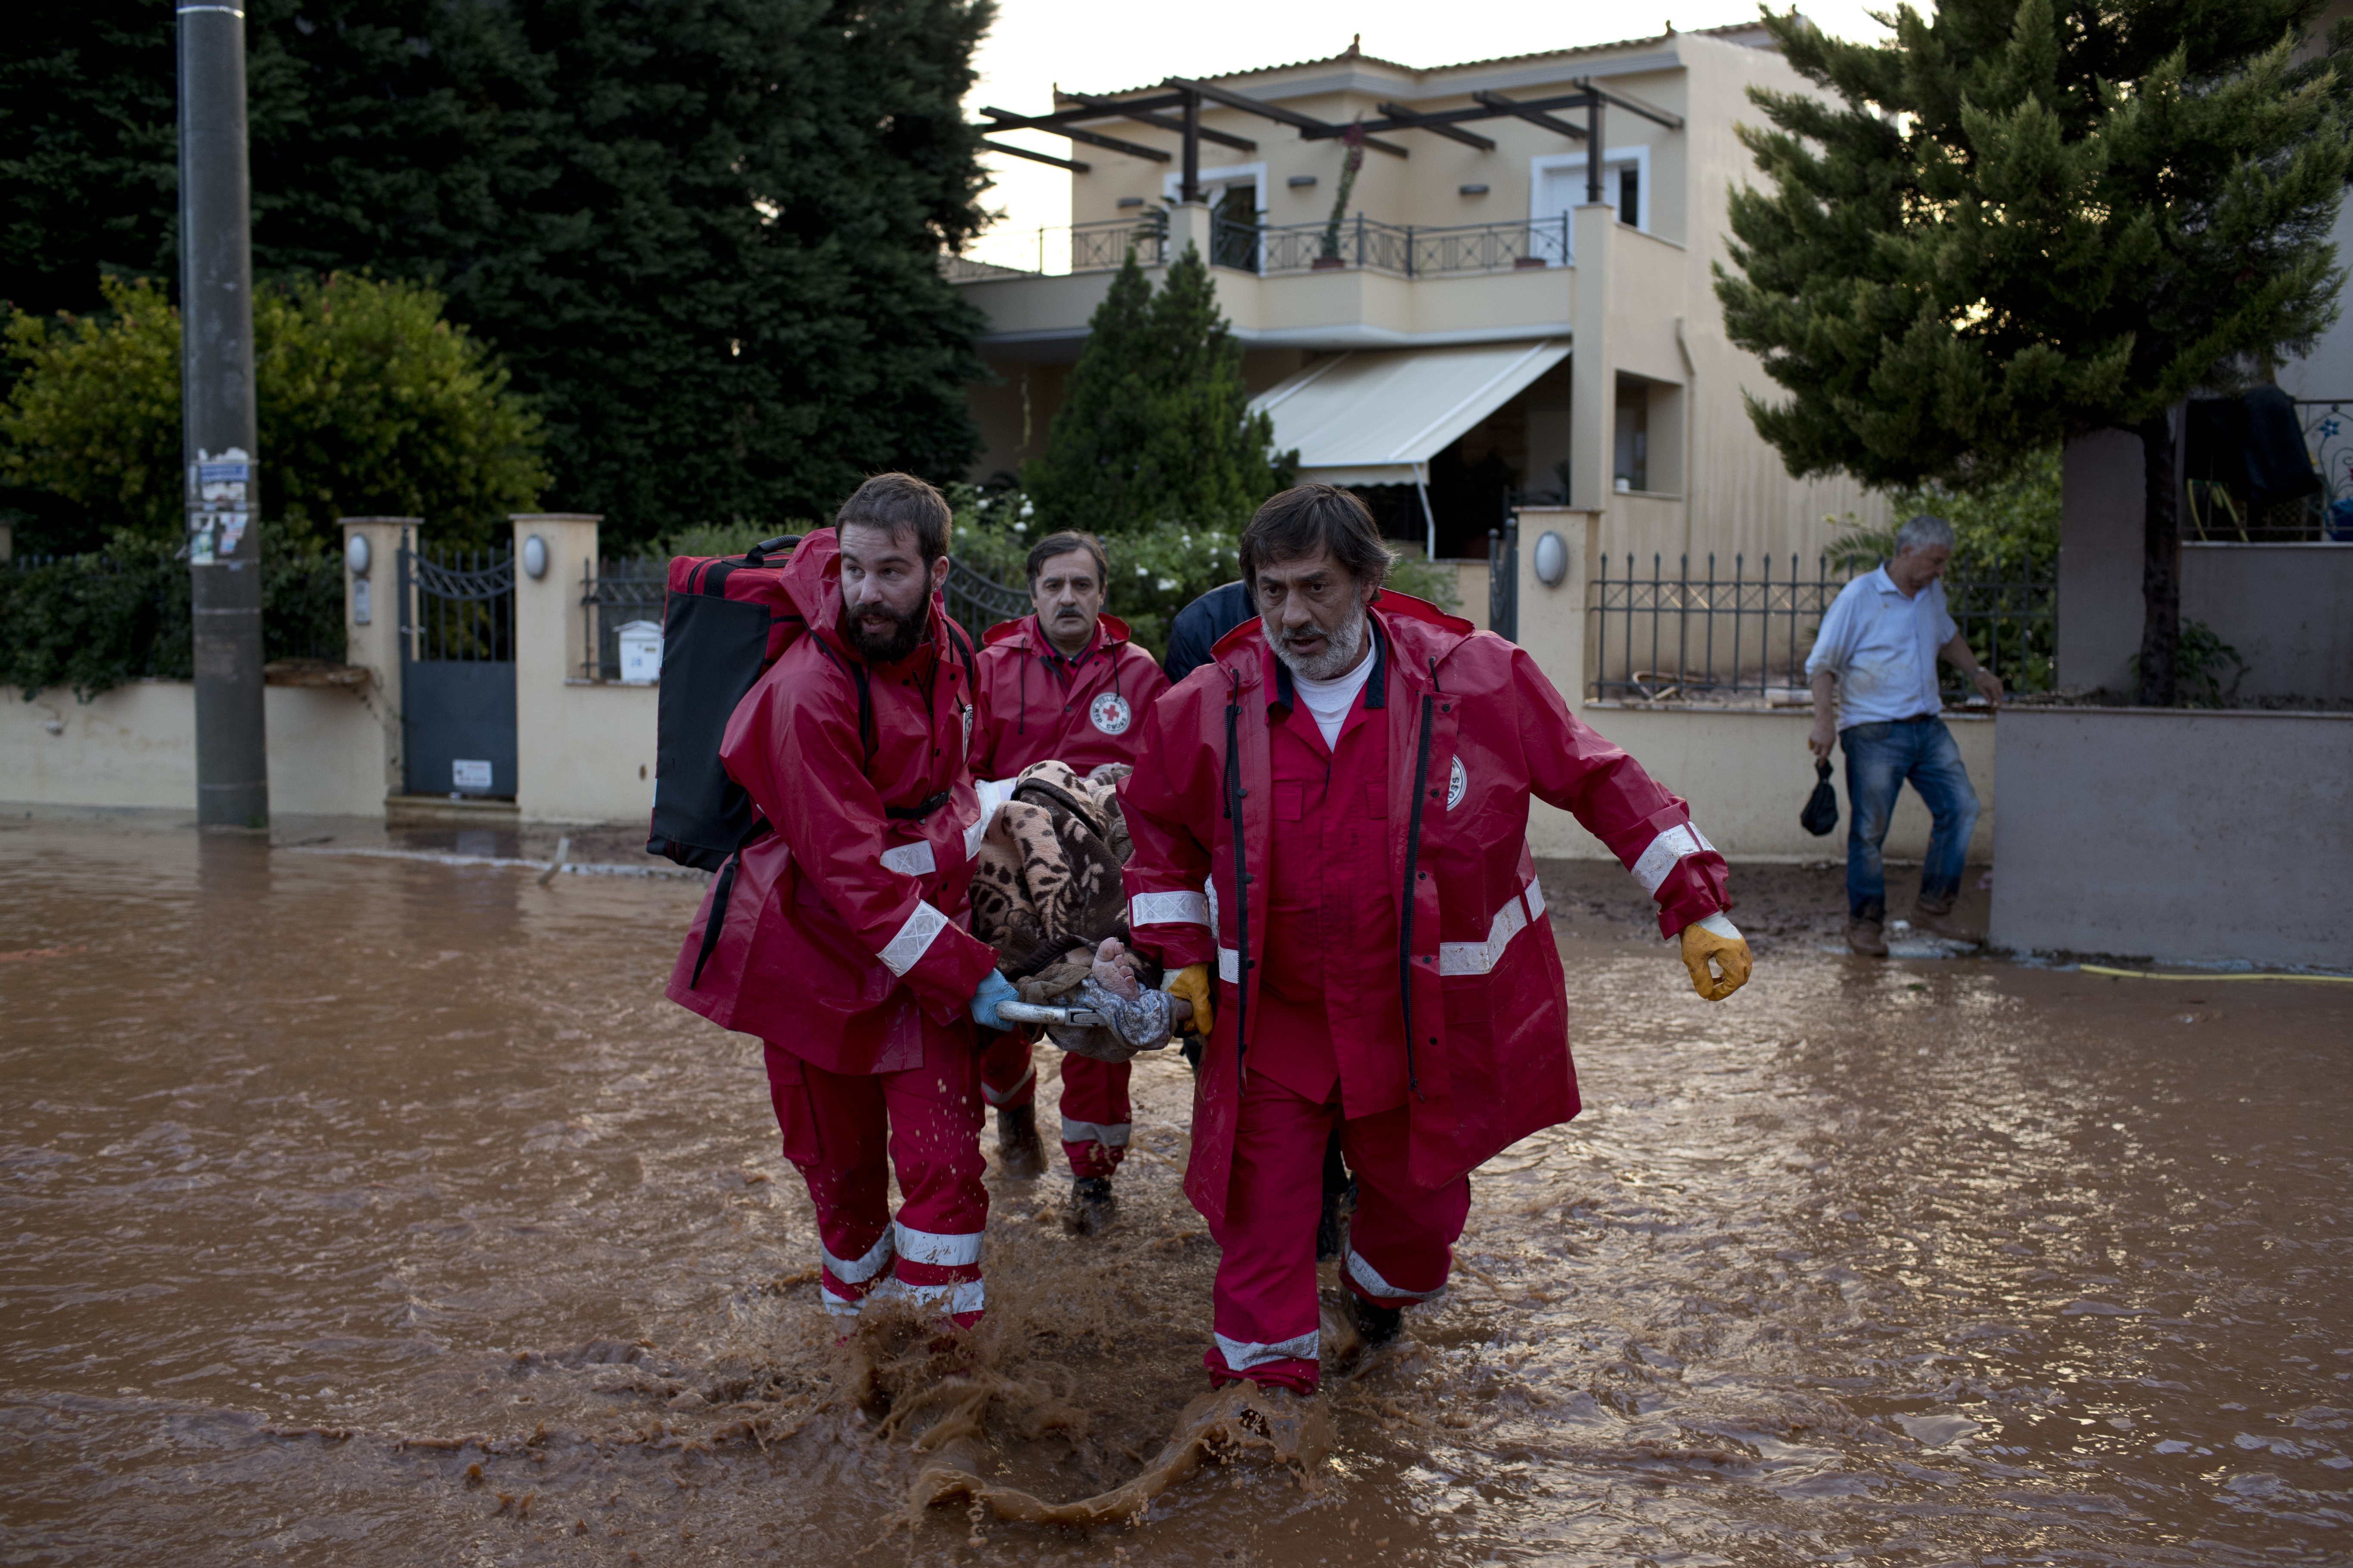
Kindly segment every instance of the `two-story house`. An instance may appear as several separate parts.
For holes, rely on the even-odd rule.
[[[1072,206],[1068,228],[996,235],[950,268],[990,320],[983,348],[997,379],[970,392],[988,447],[975,477],[1010,474],[1040,450],[1092,312],[1130,246],[1155,270],[1191,244],[1210,259],[1220,305],[1242,342],[1250,387],[1307,478],[1361,488],[1391,534],[1449,558],[1482,557],[1508,492],[1595,510],[1605,552],[1693,561],[1802,557],[1808,573],[1838,513],[1882,519],[1885,503],[1846,480],[1794,481],[1748,422],[1742,394],[1775,395],[1757,363],[1725,339],[1710,266],[1726,260],[1726,193],[1755,173],[1734,128],[1754,114],[1744,89],[1811,90],[1752,25],[1424,69],[1348,51],[1329,58],[1096,95],[1063,92],[1048,116],[987,112],[1002,130],[1045,130],[1067,139]]]

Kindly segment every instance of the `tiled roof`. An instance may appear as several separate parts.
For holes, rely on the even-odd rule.
[[[1202,76],[1198,79],[1211,83],[1232,83],[1247,79],[1354,62],[1382,67],[1415,77],[1548,58],[1597,54],[1662,44],[1685,31],[1700,37],[1728,37],[1753,34],[1760,29],[1757,22],[1742,22],[1715,27],[1670,31],[1658,35],[1427,67],[1418,67],[1364,53],[1356,44],[1335,56]],[[1155,83],[1100,95],[1116,97],[1158,90]]]

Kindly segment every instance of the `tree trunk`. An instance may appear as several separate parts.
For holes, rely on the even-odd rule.
[[[2144,449],[2144,627],[2138,659],[2137,704],[2147,707],[2171,708],[2177,702],[2180,595],[2180,545],[2178,510],[2177,447],[2170,409],[2137,426]]]

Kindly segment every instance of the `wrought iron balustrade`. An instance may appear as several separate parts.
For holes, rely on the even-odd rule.
[[[1134,248],[1142,266],[1159,266],[1166,260],[1166,212],[1156,211],[1140,217],[1028,230],[994,231],[977,237],[960,254],[942,257],[943,270],[951,281],[965,282],[1015,276],[1047,276],[1117,269]]]
[[[1218,265],[1271,275],[1330,268],[1350,268],[1412,278],[1514,270],[1523,268],[1566,266],[1572,260],[1568,216],[1464,226],[1423,226],[1379,222],[1360,214],[1336,222],[1272,226],[1219,219],[1213,226],[1213,261]]]

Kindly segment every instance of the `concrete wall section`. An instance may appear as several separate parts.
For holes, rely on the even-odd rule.
[[[194,810],[195,801],[194,686],[188,682],[149,680],[121,686],[83,705],[63,690],[46,691],[28,702],[14,689],[0,689],[0,800],[26,804]],[[382,815],[380,694],[374,690],[272,685],[264,689],[271,809],[283,815]]]
[[[1842,758],[1833,755],[1832,783],[1840,799],[1840,826],[1820,839],[1807,833],[1798,819],[1816,783],[1811,756],[1805,746],[1811,716],[1806,710],[1692,710],[1630,708],[1572,703],[1576,716],[1633,755],[1658,782],[1689,802],[1694,820],[1709,838],[1735,860],[1843,862],[1852,809],[1846,795]],[[1972,863],[1994,860],[1995,720],[1974,715],[1947,718],[1979,799],[1981,812],[1969,851]],[[1531,806],[1530,847],[1541,858],[1604,858],[1609,852],[1567,814],[1536,801]],[[1926,851],[1931,820],[1915,792],[1903,791],[1883,848],[1892,859],[1918,860]],[[1905,878],[1891,873],[1889,887],[1900,910],[1907,898]]]
[[[2345,878],[2353,862],[2353,714],[2041,709],[2005,713],[1999,782],[2005,805],[1995,841],[1998,863],[1989,939],[2002,947],[2146,956],[2162,962],[2239,960],[2345,967]]]
[[[518,700],[518,811],[526,821],[586,822],[647,820],[653,795],[658,687],[595,682],[584,679],[588,619],[582,599],[582,580],[599,553],[598,518],[581,514],[522,514],[512,519],[518,562],[531,535],[543,539],[550,566],[538,580],[518,570],[515,605],[516,678]]]
[[[2056,681],[2066,689],[2127,691],[2133,688],[2130,663],[2139,648],[2142,632],[2143,494],[2142,445],[2137,435],[2107,429],[2068,442],[2063,458],[2062,542],[2058,563]]]

